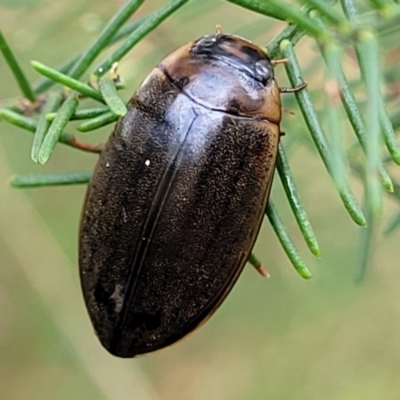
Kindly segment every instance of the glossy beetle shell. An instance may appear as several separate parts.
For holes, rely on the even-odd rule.
[[[89,186],[81,220],[79,261],[83,293],[92,322],[103,346],[115,356],[132,357],[168,346],[185,336],[206,320],[227,296],[241,272],[252,249],[261,224],[273,177],[280,132],[279,127],[281,112],[279,89],[275,81],[271,64],[265,53],[252,43],[236,36],[217,34],[201,38],[182,47],[165,58],[148,76],[128,103],[128,114],[118,122],[101,155]]]

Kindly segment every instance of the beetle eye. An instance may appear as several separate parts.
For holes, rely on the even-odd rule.
[[[217,40],[214,36],[205,36],[197,42],[197,46],[204,48],[208,48],[214,46]]]
[[[217,40],[215,36],[208,35],[210,36],[205,36],[196,41],[191,49],[191,53],[197,55],[195,56],[205,57],[209,58],[213,56],[215,52],[215,47]]]
[[[260,81],[264,84],[268,83],[269,80],[273,78],[274,74],[273,75],[273,70],[269,61],[267,60],[261,60],[255,63],[255,78]]]

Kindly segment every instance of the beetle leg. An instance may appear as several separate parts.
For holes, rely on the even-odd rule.
[[[299,91],[307,87],[307,83],[303,83],[297,86],[290,88],[280,87],[279,89],[280,93],[294,93]]]
[[[80,141],[73,136],[70,143],[69,143],[71,146],[84,151],[96,153],[101,153],[104,147],[104,143],[100,143],[94,144]]]
[[[249,264],[253,266],[261,276],[262,276],[269,279],[270,275],[267,270],[263,267],[261,263],[256,257],[253,253],[251,253],[248,259]]]
[[[271,64],[274,65],[285,63],[289,61],[289,59],[287,58],[282,58],[284,59],[279,59],[271,60]]]
[[[266,269],[260,264],[256,266],[254,266],[258,273],[265,278],[269,278],[270,276],[270,275]]]

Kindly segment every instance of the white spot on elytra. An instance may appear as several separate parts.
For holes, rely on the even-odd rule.
[[[128,216],[124,207],[122,207],[122,214],[123,222],[126,223],[128,219]]]
[[[146,160],[145,163],[146,166],[150,166],[150,160]]]
[[[117,284],[113,293],[109,298],[115,301],[115,312],[118,313],[122,310],[124,299],[124,294],[122,293],[123,289],[123,286],[118,284]]]
[[[110,165],[110,163],[108,161],[105,166],[108,168]]]

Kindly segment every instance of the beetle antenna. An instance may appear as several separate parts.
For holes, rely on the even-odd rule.
[[[275,59],[271,60],[271,64],[274,65],[286,63],[289,61],[288,58],[285,58],[281,59]]]
[[[282,111],[286,112],[286,113],[291,115],[295,115],[297,114],[293,111],[285,108],[282,108]]]

